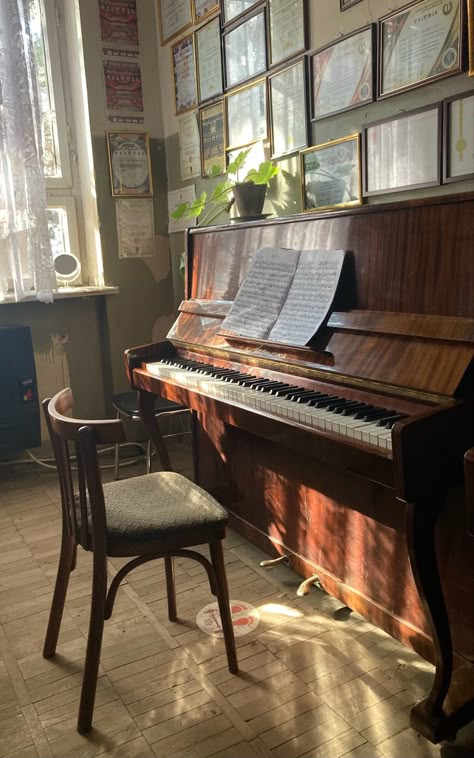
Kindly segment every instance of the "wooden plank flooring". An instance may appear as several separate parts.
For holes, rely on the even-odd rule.
[[[284,565],[268,570],[259,568],[260,552],[236,534],[229,534],[225,553],[231,597],[252,603],[260,612],[260,623],[253,632],[237,638],[241,674],[237,677],[228,673],[222,640],[204,634],[195,623],[198,611],[212,600],[202,567],[188,560],[176,560],[179,623],[168,622],[162,561],[146,564],[135,570],[120,589],[112,619],[106,623],[93,729],[88,736],[79,736],[75,730],[88,622],[91,569],[90,556],[81,551],[73,574],[56,658],[45,661],[41,653],[57,565],[60,531],[59,497],[54,473],[32,466],[0,466],[0,758],[94,758],[283,758],[450,758],[474,755],[474,729],[466,727],[455,742],[435,747],[409,728],[410,706],[425,695],[434,673],[430,665],[317,588],[300,600],[295,593],[300,579]],[[110,577],[120,568],[121,560],[110,561]],[[189,459],[178,450],[185,467]]]

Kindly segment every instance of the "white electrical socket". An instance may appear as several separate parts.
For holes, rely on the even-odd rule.
[[[58,346],[63,345],[67,343],[69,339],[69,335],[67,333],[61,332],[52,332],[51,335],[52,342],[54,347]]]

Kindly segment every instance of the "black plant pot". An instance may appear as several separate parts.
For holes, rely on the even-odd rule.
[[[266,192],[266,184],[257,185],[252,182],[244,182],[233,187],[233,192],[237,208],[239,215],[243,217],[258,216],[262,214]]]

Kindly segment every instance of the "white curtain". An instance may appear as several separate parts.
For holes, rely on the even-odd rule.
[[[51,303],[55,280],[53,260],[50,244],[46,211],[46,194],[42,163],[41,122],[38,91],[30,29],[30,0],[0,0],[0,301],[4,300],[10,286],[17,301],[30,294],[33,286],[36,299]]]

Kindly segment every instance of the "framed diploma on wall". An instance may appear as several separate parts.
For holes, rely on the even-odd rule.
[[[231,88],[265,71],[267,67],[265,9],[262,8],[249,18],[247,18],[228,32],[224,32],[223,39],[225,80],[225,85],[227,89]]]
[[[223,93],[222,55],[221,50],[220,21],[218,17],[203,26],[195,32],[196,66],[197,71],[198,97],[200,103]]]
[[[307,146],[308,142],[308,124],[306,58],[301,58],[300,60],[268,77],[270,113],[270,127],[272,150],[272,158],[288,155]]]
[[[375,94],[375,64],[374,60],[375,38],[375,25],[369,25],[316,51],[311,57],[311,65],[312,119],[317,120],[372,102]]]
[[[225,116],[227,143],[226,148],[231,149],[250,145],[257,141],[267,139],[268,133],[267,98],[266,79],[261,79],[227,94],[225,98]]]
[[[269,66],[278,64],[295,56],[307,49],[308,23],[307,17],[308,13],[308,5],[307,0],[268,0],[269,57]]]
[[[221,171],[225,171],[226,165],[225,142],[225,133],[224,102],[222,100],[199,110],[199,123],[201,146],[201,175],[205,177],[211,174],[211,170],[214,166],[218,166]]]
[[[117,197],[129,196],[142,197],[148,197],[152,195],[152,183],[149,144],[148,134],[144,132],[137,132],[107,131],[107,142],[112,196]]]
[[[223,22],[224,25],[236,19],[244,13],[245,13],[258,4],[262,0],[221,0],[221,10]]]
[[[191,4],[191,0],[158,0],[158,7],[160,22],[161,45],[165,44],[174,37],[192,25]]]
[[[443,162],[443,183],[466,180],[474,178],[474,89],[446,99],[443,103],[443,133],[444,139]]]
[[[175,111],[177,115],[197,106],[196,78],[194,48],[194,36],[190,35],[175,43],[171,48],[172,65],[174,89],[175,105]]]
[[[206,18],[220,10],[220,0],[192,0],[192,13],[193,23],[196,24],[201,23]]]
[[[366,125],[363,129],[363,158],[364,162],[363,181],[363,195],[373,195],[415,188],[440,185],[441,175],[441,104],[435,104]]]
[[[468,50],[469,66],[468,70],[469,76],[474,77],[474,0],[468,0]]]
[[[302,188],[302,204],[303,210],[320,210],[339,207],[349,207],[362,204],[361,185],[360,156],[360,135],[357,133],[343,138],[308,148],[300,153],[300,164]]]
[[[462,28],[463,0],[418,0],[409,5],[380,19],[379,26],[378,97],[383,98],[462,71]]]

